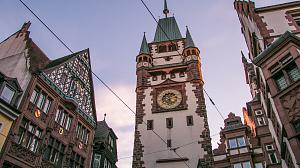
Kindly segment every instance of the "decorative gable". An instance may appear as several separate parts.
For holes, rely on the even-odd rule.
[[[95,122],[96,117],[94,113],[94,103],[93,86],[91,69],[90,62],[90,58],[88,49],[81,51],[73,54],[53,61],[48,64],[46,68],[42,73],[48,78],[50,82],[56,86],[63,95],[65,99],[74,101],[77,105],[79,110],[85,114],[89,117],[94,117],[93,119]]]

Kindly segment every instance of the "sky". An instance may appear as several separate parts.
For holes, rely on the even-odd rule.
[[[58,36],[74,51],[78,51],[89,48],[92,60],[92,69],[103,80],[133,109],[135,109],[136,65],[135,60],[140,47],[144,31],[149,43],[153,40],[156,27],[156,23],[139,0],[130,1],[114,0],[65,0],[37,1],[23,0],[33,11],[37,13]],[[245,81],[244,70],[241,61],[241,50],[248,53],[241,31],[239,21],[233,6],[233,0],[169,0],[168,4],[171,15],[175,16],[182,35],[185,36],[185,27],[188,26],[195,43],[201,51],[202,68],[205,83],[204,87],[217,106],[225,117],[231,112],[241,115],[246,102],[251,100],[249,89]],[[118,168],[131,168],[134,130],[134,115],[121,103],[98,81],[94,78],[94,85],[98,120],[103,120],[104,113],[108,114],[106,120],[109,126],[113,128],[118,138]],[[5,39],[20,28],[24,22],[31,21],[30,36],[43,51],[47,54],[50,59],[55,59],[70,54],[28,10],[17,0],[0,0],[0,42]],[[216,135],[224,125],[223,120],[206,97],[206,103],[211,135]],[[163,0],[144,0],[156,18],[163,17]],[[256,0],[256,7],[288,2],[290,0]],[[217,146],[219,136],[212,136],[213,148]]]

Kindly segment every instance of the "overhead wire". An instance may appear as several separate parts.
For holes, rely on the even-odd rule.
[[[176,149],[174,150],[176,150],[180,148],[188,146],[196,142],[199,142],[199,140],[194,140],[196,141],[193,141],[189,143],[176,147],[172,148],[170,149],[172,150]],[[152,154],[162,152],[169,150],[171,150],[169,149],[165,149],[167,150],[161,150],[157,151],[144,154],[142,155],[145,155],[143,156]],[[127,156],[121,157],[117,160],[121,160],[131,158],[134,156],[132,155],[131,156]],[[213,134],[209,137],[213,137],[219,135],[221,134],[219,133],[215,133],[217,134]]]
[[[66,48],[69,52],[74,53],[62,39],[45,23],[30,7],[21,0],[19,0],[30,12],[31,13],[38,19],[55,38]],[[90,69],[92,74],[111,92],[120,102],[124,105],[135,115],[136,115],[136,112],[133,110],[131,108],[111,87],[95,73]],[[153,14],[143,0],[140,0],[143,4],[152,17],[156,22],[160,28],[169,40],[171,41],[167,34],[163,29],[159,23],[156,19]],[[203,89],[209,98],[211,102],[217,110],[221,117],[224,119],[224,118],[219,110],[213,101],[204,88]],[[157,133],[153,130],[151,131],[157,136],[166,144],[168,143]],[[181,157],[175,150],[174,152],[177,156],[181,158]],[[148,124],[143,120],[143,122],[146,126]],[[185,163],[187,167],[190,167],[186,162]],[[178,52],[180,51],[176,51],[180,54],[178,55],[183,55]]]
[[[47,25],[40,17],[33,12],[33,10],[21,0],[18,0],[38,19],[38,20],[45,26],[50,33],[54,35],[56,39],[64,45],[67,49],[69,51],[72,53],[74,53],[54,31],[48,26]],[[120,101],[135,115],[136,115],[136,112],[133,111],[127,103],[125,103],[121,97],[108,85],[95,73],[90,69],[92,73],[107,89]],[[167,144],[167,143],[158,133],[153,130],[152,131],[155,135],[159,137],[160,140]],[[143,122],[146,126],[148,124],[143,120]],[[185,163],[189,168],[191,167]],[[178,155],[180,157],[176,152],[175,151],[176,155]]]
[[[157,24],[160,29],[161,29],[163,33],[169,41],[167,41],[172,43],[170,44],[174,44],[174,42],[170,39],[168,35],[159,23],[159,22],[155,17],[154,15],[146,4],[143,0],[140,0],[153,19]],[[219,115],[220,115],[223,120],[225,119],[218,107],[217,107],[215,103],[212,99],[208,94],[203,85],[203,89],[205,93],[208,97],[211,103],[217,111]],[[182,57],[184,56],[177,50],[176,50],[178,54]],[[204,84],[204,81],[201,79],[200,79],[203,84]]]

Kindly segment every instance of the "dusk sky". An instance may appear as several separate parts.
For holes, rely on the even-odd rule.
[[[156,23],[139,0],[80,0],[58,0],[44,1],[22,0],[48,24],[48,25],[73,51],[77,51],[89,48],[92,60],[93,71],[97,74],[133,109],[135,109],[135,93],[136,77],[135,73],[136,67],[135,59],[140,48],[143,32],[146,32],[147,41],[152,43],[156,27]],[[182,35],[185,36],[185,27],[188,26],[194,41],[201,52],[202,67],[206,90],[215,102],[225,118],[230,111],[242,116],[242,108],[251,98],[248,86],[246,85],[243,66],[241,62],[241,50],[248,54],[242,34],[239,21],[233,6],[233,0],[168,0],[170,14],[175,16]],[[97,112],[98,120],[103,120],[104,113],[108,114],[106,120],[109,126],[113,128],[118,138],[118,168],[131,168],[134,128],[134,115],[109,92],[98,80],[94,79]],[[0,42],[21,28],[24,22],[31,21],[31,37],[50,59],[55,59],[70,54],[38,20],[17,0],[0,0]],[[211,135],[218,133],[223,125],[223,120],[206,97],[206,103]],[[163,17],[163,0],[144,0],[156,18]],[[255,0],[257,7],[287,2],[289,0]],[[213,136],[213,148],[217,146],[219,136]]]

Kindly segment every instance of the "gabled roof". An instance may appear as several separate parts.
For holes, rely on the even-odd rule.
[[[83,50],[52,61],[41,71],[40,76],[48,83],[66,100],[73,103],[78,107],[76,111],[80,114],[90,123],[95,127],[97,119],[96,115],[94,95],[93,80],[92,75],[90,58],[89,49],[85,49]],[[72,85],[74,89],[70,89]],[[64,81],[62,79],[64,75]]]
[[[300,38],[298,37],[294,34],[288,31],[287,31],[282,35],[274,42],[269,46],[261,53],[256,57],[254,58],[253,63],[257,65],[259,65],[261,64],[263,60],[267,59],[270,54],[275,51],[281,49],[279,48],[283,47],[282,43],[283,44],[289,41],[289,40],[294,41],[294,42],[299,44],[300,46]]]
[[[83,51],[81,51],[65,56],[51,61],[44,69],[46,69],[54,67],[64,63],[70,59],[70,58],[74,57],[79,53]]]
[[[141,46],[139,54],[150,54],[150,52],[148,44],[146,39],[145,32],[144,34]]]
[[[188,28],[187,27],[186,34],[186,39],[185,48],[194,48],[195,46],[194,42]]]
[[[4,74],[1,72],[0,73],[0,82],[5,81],[11,85],[15,89],[19,92],[22,92],[22,89],[19,84],[17,78],[12,78],[8,77]]]
[[[174,40],[183,38],[180,32],[179,28],[175,19],[175,17],[166,17],[168,18],[159,19],[158,25],[157,26],[155,35],[153,43],[154,42],[160,42]],[[166,35],[167,33],[167,37]]]
[[[117,137],[114,132],[107,124],[105,120],[101,121],[98,121],[97,123],[97,127],[95,133],[94,142],[104,142],[107,138],[110,133],[114,136],[113,138],[117,139]]]

